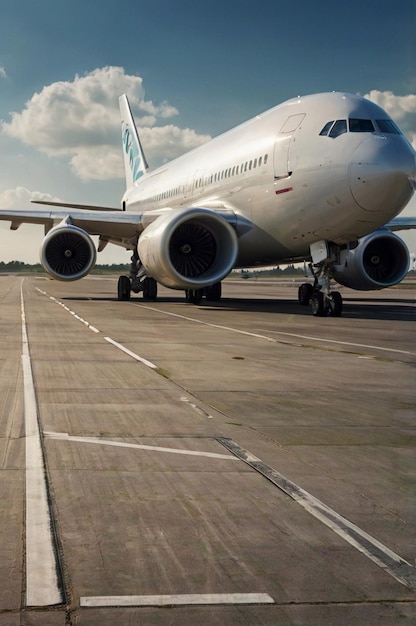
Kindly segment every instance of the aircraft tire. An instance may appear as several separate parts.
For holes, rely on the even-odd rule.
[[[154,278],[148,277],[144,279],[143,286],[143,298],[146,300],[153,300],[153,301],[157,299],[157,282]]]
[[[304,306],[305,306],[309,305],[313,292],[313,285],[309,283],[304,283],[299,286],[298,293],[298,299],[300,304]]]
[[[322,317],[326,315],[326,310],[324,300],[324,294],[320,291],[314,291],[311,298],[310,302],[313,316],[317,316]]]
[[[201,301],[203,296],[203,289],[188,289],[185,291],[186,297],[186,301],[193,304],[200,304]]]
[[[342,300],[342,296],[339,292],[335,291],[330,294],[329,303],[329,312],[331,316],[336,317],[341,317],[343,303]]]
[[[205,296],[207,300],[212,302],[216,302],[220,301],[221,298],[222,288],[221,282],[218,282],[213,285],[209,287],[205,288]]]
[[[120,276],[118,280],[118,300],[121,301],[126,301],[130,300],[131,291],[131,287],[130,280],[128,276]]]

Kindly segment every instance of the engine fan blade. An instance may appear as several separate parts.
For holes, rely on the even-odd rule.
[[[175,268],[181,275],[192,278],[200,276],[209,269],[213,262],[216,252],[216,242],[211,232],[201,225],[196,223],[188,222],[179,226],[173,234],[170,241],[169,252],[172,263]]]
[[[46,255],[47,262],[61,275],[71,275],[80,272],[88,262],[90,255],[90,249],[86,241],[80,237],[75,236],[71,233],[61,232],[54,237],[49,243],[47,248]]]

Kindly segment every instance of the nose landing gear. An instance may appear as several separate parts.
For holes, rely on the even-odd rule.
[[[342,313],[342,296],[338,291],[325,293],[324,291],[318,289],[313,291],[312,296],[310,301],[312,313],[313,315],[322,317],[326,316],[339,317]]]
[[[312,315],[322,317],[328,316],[337,317],[341,316],[343,306],[342,295],[337,291],[331,291],[331,283],[330,264],[322,261],[318,266],[308,265],[314,277],[314,284],[304,283],[299,287],[298,294],[299,303],[304,306],[311,305]]]

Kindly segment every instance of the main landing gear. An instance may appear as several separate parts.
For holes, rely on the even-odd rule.
[[[131,258],[130,274],[119,276],[117,293],[119,301],[126,301],[130,300],[131,292],[138,293],[143,292],[143,299],[153,301],[157,299],[157,282],[154,278],[146,276],[146,272],[141,262],[136,247]],[[204,296],[207,301],[216,302],[220,300],[222,290],[220,281],[210,286],[199,289],[191,289],[185,290],[186,301],[193,304],[199,304]]]
[[[331,291],[330,286],[330,268],[328,264],[324,262],[317,266],[309,265],[310,269],[314,277],[314,284],[306,283],[301,284],[298,291],[298,299],[300,304],[304,306],[311,305],[312,314],[319,317],[330,316],[337,317],[341,316],[343,303],[341,294],[337,291]]]
[[[204,296],[207,301],[214,302],[218,302],[221,298],[222,291],[221,282],[217,282],[211,286],[205,288],[197,289],[191,289],[185,290],[186,301],[193,304],[199,304]]]
[[[142,292],[144,300],[157,300],[157,281],[153,278],[147,276],[141,262],[136,248],[131,258],[131,266],[129,276],[120,276],[118,280],[118,300],[126,301],[130,299],[131,291],[135,293]]]

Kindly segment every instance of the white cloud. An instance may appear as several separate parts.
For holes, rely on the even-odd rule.
[[[0,78],[7,78],[7,74],[5,69],[4,66],[0,66]]]
[[[382,107],[397,123],[416,150],[416,94],[410,94],[402,96],[397,96],[391,91],[382,92],[377,90],[371,90],[365,97]]]
[[[173,125],[162,126],[164,127],[141,128],[140,133],[143,146],[145,146],[145,151],[149,161],[155,160],[165,162],[173,159],[182,154],[183,154],[209,140],[211,136],[205,135],[198,135],[194,130],[187,128],[181,129]],[[160,150],[163,145],[163,151]]]
[[[10,223],[1,221],[0,226],[1,256],[1,261],[6,262],[17,260],[29,263],[37,263],[39,259],[38,249],[44,236],[44,232],[42,228],[38,226],[28,224],[24,224],[15,232],[10,232]],[[30,208],[30,200],[41,200],[58,201],[53,196],[37,191],[31,191],[24,187],[17,187],[13,189],[7,189],[0,192],[0,209],[25,209]]]
[[[124,74],[124,69],[119,67],[104,67],[82,76],[76,76],[73,82],[57,82],[43,88],[40,93],[35,93],[21,112],[14,112],[9,123],[3,121],[1,126],[4,133],[32,146],[49,156],[67,156],[74,173],[83,180],[104,180],[123,176],[120,123],[118,108],[118,96],[127,92],[139,131],[143,130],[143,143],[149,161],[155,165],[177,156],[207,141],[209,137],[199,135],[190,129],[181,129],[175,126],[156,126],[159,119],[164,120],[178,114],[177,110],[166,102],[156,105],[150,100],[146,100],[141,77]]]
[[[24,187],[19,187],[12,189],[7,189],[0,192],[0,209],[18,209],[27,208],[31,201],[32,200],[59,201],[59,199],[48,194],[37,191],[31,191]]]

